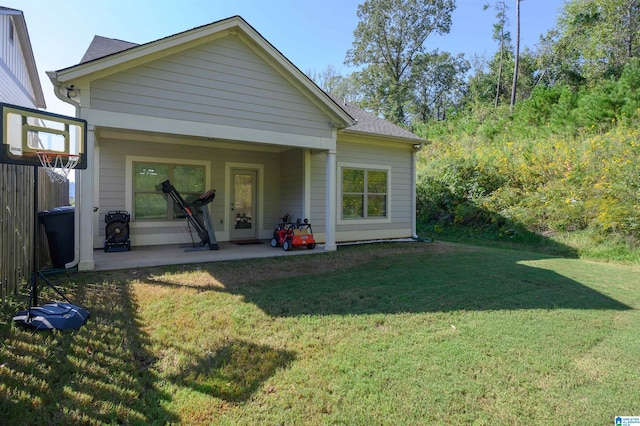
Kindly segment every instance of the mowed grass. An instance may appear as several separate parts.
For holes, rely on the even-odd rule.
[[[297,425],[336,424],[365,425],[436,424],[570,424],[593,425],[613,424],[616,415],[640,415],[640,271],[638,267],[553,257],[519,250],[436,242],[382,244],[341,248],[335,253],[96,273],[79,273],[51,278],[93,314],[89,322],[77,332],[35,332],[10,324],[16,302],[4,307],[0,351],[0,424],[148,424]]]

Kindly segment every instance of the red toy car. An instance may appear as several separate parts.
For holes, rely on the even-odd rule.
[[[285,214],[274,231],[274,236],[270,242],[272,247],[278,247],[282,246],[285,251],[291,251],[294,247],[305,246],[309,249],[315,248],[316,244],[311,227],[311,226],[306,218],[303,223],[299,218],[295,224],[289,222],[290,218],[290,214]]]

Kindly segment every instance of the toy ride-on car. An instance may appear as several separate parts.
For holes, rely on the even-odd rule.
[[[274,231],[274,236],[270,242],[272,247],[278,247],[282,246],[285,251],[290,251],[295,247],[306,246],[308,250],[315,248],[316,244],[310,224],[306,218],[303,223],[299,218],[296,223],[290,223],[289,220],[290,216],[287,214],[280,220],[282,220]]]

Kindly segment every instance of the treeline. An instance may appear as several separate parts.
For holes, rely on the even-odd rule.
[[[611,259],[638,259],[640,244],[640,61],[634,60],[625,67],[620,79],[576,90],[564,85],[536,89],[530,98],[519,103],[511,115],[507,107],[479,109],[451,120],[421,125],[416,131],[433,142],[422,152],[418,180],[418,216],[424,232],[433,233],[466,234],[507,241],[539,243],[542,236],[551,237],[574,248],[583,254]]]
[[[452,25],[451,15],[456,6],[455,0],[367,0],[358,7],[359,22],[354,32],[353,47],[346,53],[345,64],[359,68],[348,75],[341,75],[331,65],[321,72],[308,72],[309,76],[325,90],[397,124],[413,129],[423,123],[447,120],[460,115],[474,114],[486,107],[516,104],[531,97],[542,88],[555,88],[554,96],[563,96],[563,101],[572,102],[570,93],[619,80],[631,59],[640,57],[640,2],[636,0],[568,0],[559,13],[556,26],[541,36],[537,46],[520,48],[519,34],[520,20],[525,25],[533,25],[528,19],[526,3],[521,0],[497,1],[493,4],[462,6],[468,8],[477,6],[479,15],[484,13],[490,19],[494,11],[493,40],[496,50],[492,56],[469,56],[436,50],[426,51],[426,40],[434,33],[445,37]],[[522,13],[513,14],[513,6],[519,12],[522,1]],[[511,30],[514,25],[516,30],[514,38]]]
[[[345,63],[359,69],[344,77],[329,66],[324,72],[308,74],[324,89],[411,130],[431,142],[420,154],[418,185],[418,215],[422,231],[429,233],[469,234],[512,241],[548,241],[550,236],[585,254],[608,258],[632,258],[639,261],[640,228],[640,4],[637,0],[568,0],[563,4],[555,27],[540,37],[538,45],[521,50],[518,38],[520,22],[529,24],[526,5],[522,0],[498,1],[480,6],[478,12],[493,16],[493,40],[497,49],[491,57],[471,57],[424,49],[426,39],[433,34],[446,35],[450,29],[455,0],[367,0],[358,7],[359,24],[354,32],[353,47],[346,54]]]
[[[640,2],[627,0],[574,0],[566,3],[555,28],[543,37],[537,51],[526,51],[521,62],[518,100],[513,111],[504,106],[508,85],[497,80],[499,56],[494,57],[492,65],[470,78],[466,95],[457,106],[452,106],[448,118],[413,124],[415,132],[433,142],[423,154],[418,187],[419,213],[423,226],[431,232],[467,233],[509,241],[540,241],[542,235],[565,243],[583,254],[610,259],[639,259],[640,241]]]

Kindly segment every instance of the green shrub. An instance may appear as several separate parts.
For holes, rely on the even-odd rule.
[[[591,132],[587,128],[573,136],[566,135],[529,138],[507,138],[505,132],[491,140],[473,135],[435,140],[423,154],[420,164],[417,191],[419,221],[435,232],[453,232],[511,241],[531,239],[531,233],[542,235],[562,235],[586,232],[590,235],[617,242],[612,254],[622,246],[631,251],[635,249],[640,238],[640,175],[637,168],[640,163],[640,110],[624,122],[617,120],[606,133],[598,126]],[[582,252],[592,255],[603,251],[582,248]],[[595,245],[599,239],[593,237],[588,240]]]

